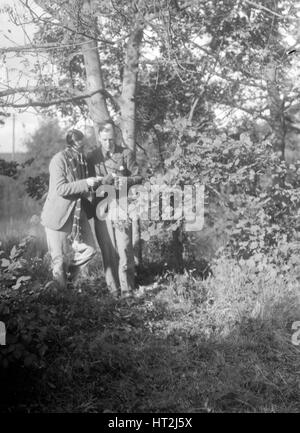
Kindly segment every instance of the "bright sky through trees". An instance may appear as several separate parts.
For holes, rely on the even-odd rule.
[[[0,48],[17,45],[23,45],[28,42],[24,31],[25,30],[29,37],[34,33],[34,25],[28,24],[23,26],[18,26],[9,21],[8,14],[4,12],[0,14]],[[38,125],[38,120],[37,113],[32,109],[22,113],[16,113],[15,133],[16,137],[16,152],[22,152],[27,150],[23,145],[24,136],[29,133],[35,130]],[[5,88],[4,84],[7,78],[7,73],[12,84],[17,83],[21,85],[19,81],[20,71],[23,71],[25,76],[20,79],[26,82],[26,68],[22,62],[22,58],[17,56],[14,52],[6,56],[6,64],[1,63],[0,68],[0,90]],[[12,117],[5,119],[5,125],[0,127],[0,153],[12,152],[12,134],[13,122]],[[0,0],[0,8],[14,4],[19,12],[20,6],[17,1]],[[27,56],[29,62],[33,61],[32,55]]]

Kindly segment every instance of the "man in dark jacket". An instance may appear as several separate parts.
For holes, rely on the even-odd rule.
[[[67,282],[67,272],[74,276],[78,273],[78,269],[89,262],[95,253],[93,237],[88,220],[88,197],[92,191],[99,183],[96,178],[88,176],[87,162],[83,153],[84,137],[81,131],[73,129],[66,136],[67,145],[66,149],[54,155],[49,166],[50,177],[48,194],[42,212],[41,221],[45,228],[49,252],[51,256],[53,278],[61,287],[65,287]]]
[[[116,295],[126,296],[132,294],[135,287],[135,267],[132,240],[132,225],[130,220],[124,221],[115,221],[109,218],[101,219],[95,217],[95,233],[102,253],[106,282],[110,291]],[[114,185],[118,188],[118,179],[121,177],[127,177],[127,186],[129,187],[142,181],[136,161],[134,152],[129,149],[118,146],[115,139],[115,127],[112,121],[107,121],[100,126],[98,138],[100,146],[87,155],[90,176],[102,176],[102,185]],[[98,196],[95,201],[96,207],[102,199]]]

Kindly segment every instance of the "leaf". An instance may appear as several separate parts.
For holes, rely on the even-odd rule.
[[[150,235],[148,231],[144,231],[143,233],[142,231],[141,237],[143,240],[148,241],[150,240]]]
[[[18,254],[19,256],[19,251],[18,251],[16,246],[12,246],[14,247],[11,249],[10,255],[10,259],[12,260],[16,258],[17,258]]]
[[[18,278],[15,285],[12,286],[12,288],[16,290],[20,288],[23,282],[25,282],[31,280],[31,276],[22,276]]]
[[[17,282],[22,282],[31,280],[31,276],[22,276],[18,278]]]
[[[10,265],[10,261],[9,260],[4,258],[4,259],[1,260],[1,266],[4,267],[8,267]]]
[[[44,344],[45,345],[42,345],[39,349],[39,354],[42,358],[44,356],[48,348],[48,346]]]

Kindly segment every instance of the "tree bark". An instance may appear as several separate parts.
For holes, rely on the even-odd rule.
[[[85,43],[82,47],[86,72],[86,89],[89,94],[100,90],[104,90],[104,86],[100,59],[97,41],[84,36]],[[100,92],[96,93],[87,100],[90,116],[93,122],[97,139],[99,124],[109,118],[109,114],[105,98]],[[89,0],[85,0],[83,9],[85,13],[92,15],[91,3]],[[96,35],[96,21],[94,21],[95,33]]]
[[[142,41],[143,34],[143,30],[139,24],[138,24],[129,37],[126,49],[126,55],[123,75],[122,90],[120,101],[121,117],[121,128],[124,145],[134,151],[136,147],[136,103],[135,99],[137,82],[139,58],[140,45]]]
[[[285,158],[285,149],[286,127],[284,108],[284,100],[281,99],[279,91],[276,80],[276,67],[271,64],[267,71],[266,78],[267,82],[268,98],[268,102],[270,113],[270,124],[273,130],[274,136],[274,142],[273,147],[275,151],[280,153],[281,159],[284,160]]]
[[[86,44],[84,44],[82,49],[86,71],[86,89],[88,93],[95,92],[100,89],[104,89],[101,68],[100,60],[98,51],[97,42],[92,40],[86,40]],[[109,115],[105,98],[102,93],[97,92],[87,100],[90,115],[96,129],[98,129],[100,123],[105,120],[109,118]]]
[[[122,86],[122,91],[120,99],[121,119],[121,128],[123,144],[135,152],[136,148],[136,101],[135,99],[137,83],[140,48],[143,35],[143,30],[141,25],[138,22],[137,25],[129,37],[127,44]],[[134,256],[136,265],[142,265],[142,254],[140,234],[140,220],[134,220],[132,224],[132,241],[134,248]]]

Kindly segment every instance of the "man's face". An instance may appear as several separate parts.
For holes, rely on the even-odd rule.
[[[78,138],[75,136],[74,138],[73,136],[74,145],[74,149],[80,152],[82,152],[85,144],[84,136],[83,138]]]
[[[101,130],[98,137],[99,139],[100,144],[104,153],[110,152],[114,152],[115,144],[114,130],[113,125],[107,123],[102,131]]]

